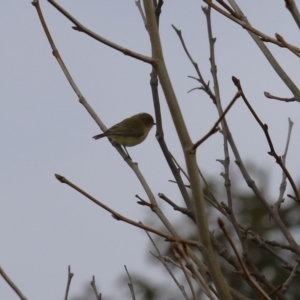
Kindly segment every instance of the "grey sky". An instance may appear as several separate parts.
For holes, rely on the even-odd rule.
[[[69,263],[75,275],[71,288],[71,295],[79,294],[94,274],[103,295],[119,296],[117,279],[124,271],[124,263],[133,272],[146,272],[153,278],[161,274],[162,267],[155,271],[146,260],[149,241],[143,232],[124,223],[115,221],[110,215],[70,188],[54,179],[54,173],[61,174],[120,213],[137,221],[142,220],[157,227],[161,226],[157,218],[152,218],[149,210],[136,204],[135,193],[145,198],[145,193],[133,173],[107,140],[94,141],[91,137],[101,132],[79,102],[52,54],[35,9],[28,0],[2,1],[0,11],[1,65],[0,80],[0,125],[1,129],[0,164],[1,195],[0,204],[0,264],[29,299],[63,299]],[[110,126],[126,117],[142,111],[154,114],[149,83],[150,66],[119,53],[72,29],[72,24],[46,1],[41,1],[44,16],[59,51],[80,90],[105,124]],[[216,53],[223,105],[231,100],[236,91],[231,79],[232,74],[241,80],[245,93],[263,122],[267,123],[277,151],[282,154],[285,143],[289,117],[295,122],[287,165],[295,179],[299,180],[299,103],[287,103],[266,99],[263,94],[264,90],[281,97],[292,97],[291,93],[277,76],[249,35],[237,25],[213,12],[213,31],[217,38]],[[188,49],[198,63],[205,78],[211,81],[205,16],[201,9],[202,1],[166,1],[161,18],[161,38],[170,75],[193,140],[201,138],[211,127],[218,117],[215,107],[204,93],[197,91],[187,94],[188,90],[197,86],[197,82],[186,77],[195,73],[183,50],[171,24],[182,30]],[[149,39],[134,1],[61,1],[57,1],[83,24],[104,37],[132,50],[147,55],[151,53]],[[277,197],[281,171],[267,154],[269,150],[262,131],[239,99],[228,115],[229,124],[243,158],[262,166],[273,175],[270,195]],[[299,30],[281,1],[241,1],[241,7],[253,26],[271,36],[277,31],[288,41],[297,45]],[[180,204],[181,199],[176,186],[168,182],[172,177],[155,138],[153,129],[144,143],[128,151],[138,164],[154,193],[163,192]],[[199,165],[207,176],[219,178],[222,167],[215,159],[223,158],[221,135],[216,133],[198,151]],[[183,155],[162,92],[161,103],[166,140],[174,156],[183,164]],[[299,60],[287,50],[268,45],[294,82],[299,85]],[[0,280],[0,299],[18,299],[7,284]],[[168,216],[176,215],[167,208]]]

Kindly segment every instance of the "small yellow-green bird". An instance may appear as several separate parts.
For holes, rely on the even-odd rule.
[[[97,140],[103,137],[108,137],[113,141],[123,146],[124,146],[126,152],[129,157],[126,147],[130,147],[135,146],[143,142],[146,138],[153,125],[156,125],[153,118],[150,114],[146,113],[140,113],[125,119],[119,123],[113,126],[103,133],[92,137]]]

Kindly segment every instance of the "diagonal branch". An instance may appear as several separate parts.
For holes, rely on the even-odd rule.
[[[56,179],[60,181],[62,183],[64,183],[68,185],[80,193],[99,206],[105,210],[111,213],[113,218],[119,221],[122,221],[129,224],[142,229],[156,234],[160,236],[165,238],[168,241],[175,241],[181,243],[185,243],[198,247],[198,243],[196,241],[186,240],[179,237],[176,237],[170,236],[160,231],[148,226],[146,226],[139,222],[136,222],[130,219],[125,217],[104,204],[96,199],[80,188],[64,177],[58,174],[55,174]]]
[[[300,197],[298,189],[292,177],[286,167],[281,157],[277,154],[275,150],[270,136],[268,131],[268,127],[267,124],[263,124],[262,122],[257,115],[247,99],[243,91],[239,80],[233,76],[233,81],[237,88],[241,91],[241,95],[246,105],[264,132],[268,143],[270,148],[270,150],[268,153],[269,155],[274,157],[276,162],[281,168],[287,177],[292,187],[295,194],[296,200],[297,203],[300,204]]]
[[[73,29],[78,31],[83,32],[91,37],[104,44],[126,55],[145,62],[151,64],[155,64],[155,60],[154,60],[150,57],[140,54],[125,48],[117,44],[110,41],[95,33],[83,25],[75,18],[56,2],[57,1],[52,0],[48,0],[48,2],[52,5],[68,19],[72,22],[72,23],[76,25],[72,27]]]
[[[296,23],[300,30],[300,14],[298,9],[296,5],[294,0],[285,0],[286,4],[286,7],[290,12],[294,19]]]
[[[218,131],[218,127],[219,123],[221,123],[225,117],[225,116],[235,102],[241,95],[242,94],[238,91],[227,107],[224,111],[220,116],[211,129],[206,135],[194,144],[190,151],[195,152],[198,147],[210,136]]]
[[[0,274],[7,283],[15,292],[19,297],[22,300],[27,300],[27,299],[21,291],[16,285],[10,278],[6,273],[2,267],[0,265]]]

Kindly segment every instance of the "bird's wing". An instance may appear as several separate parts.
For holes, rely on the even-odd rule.
[[[119,123],[113,126],[108,130],[105,132],[106,136],[114,135],[118,135],[134,137],[139,137],[143,135],[143,131],[142,127],[138,126],[130,126],[130,124],[123,123],[124,121],[121,123]]]

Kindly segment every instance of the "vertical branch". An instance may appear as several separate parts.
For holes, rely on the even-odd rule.
[[[274,205],[278,210],[281,204],[284,200],[283,198],[285,190],[286,190],[287,182],[287,176],[285,172],[283,170],[282,175],[282,180],[279,189],[279,195],[277,200],[275,204]],[[284,153],[282,156],[282,163],[285,167],[286,163],[286,159],[289,146],[292,129],[294,123],[292,122],[290,118],[287,120],[289,121],[288,132],[285,150],[284,149]]]
[[[193,211],[192,203],[185,186],[183,181],[171,155],[167,145],[164,138],[164,134],[163,130],[161,113],[159,96],[158,89],[158,79],[156,69],[152,67],[151,77],[150,82],[155,113],[156,126],[157,130],[156,133],[156,137],[163,153],[168,164],[172,172],[177,184],[183,198],[188,209],[188,210]],[[161,6],[155,5],[155,12],[157,24],[159,27],[159,19],[161,10]]]
[[[67,300],[68,298],[70,288],[72,277],[73,279],[74,273],[71,272],[71,267],[69,264],[68,269],[68,278],[66,288],[65,294],[65,298],[63,299]]]
[[[225,181],[224,186],[225,184],[226,193],[228,201],[228,211],[230,219],[241,242],[244,253],[247,249],[247,244],[238,224],[233,210],[232,193],[231,188],[230,171],[229,167],[230,163],[230,160],[228,144],[231,137],[231,133],[230,131],[225,116],[221,122],[223,137],[224,156],[226,157],[221,162],[224,168],[224,174],[223,176]],[[211,21],[211,10],[210,6],[206,7],[207,8],[202,8],[205,15],[206,16],[208,33],[210,50],[210,57],[211,69],[214,85],[215,99],[215,103],[220,117],[223,113],[223,110],[221,102],[220,92],[218,79],[214,44],[215,46],[216,39],[213,37]]]
[[[167,103],[173,119],[174,124],[184,152],[188,172],[190,180],[194,203],[197,223],[199,237],[201,242],[203,245],[202,253],[207,266],[217,290],[220,299],[231,299],[231,297],[228,286],[225,281],[211,244],[210,235],[207,219],[203,194],[200,178],[198,171],[195,153],[190,153],[187,149],[191,148],[192,142],[188,133],[178,102],[169,77],[165,64],[155,15],[152,1],[148,0],[144,0],[145,12],[147,20],[148,30],[150,37],[152,49],[152,56],[157,61],[156,70],[161,83],[162,88],[166,98]]]

